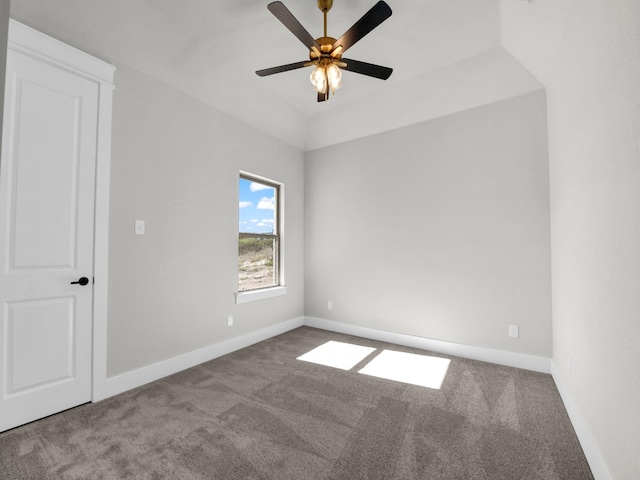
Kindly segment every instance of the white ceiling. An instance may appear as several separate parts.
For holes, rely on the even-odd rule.
[[[349,50],[347,57],[394,68],[394,73],[386,82],[345,71],[342,87],[328,102],[319,104],[308,78],[310,69],[301,69],[262,78],[255,76],[255,70],[308,59],[308,50],[266,9],[268,0],[11,0],[11,15],[15,19],[110,62],[127,64],[303,150],[318,148],[443,115],[540,88],[540,84],[501,47],[500,0],[386,0],[394,12],[390,18]],[[375,4],[376,0],[335,0],[328,18],[328,34],[337,38]],[[315,0],[282,1],[315,38],[322,36],[323,19]]]

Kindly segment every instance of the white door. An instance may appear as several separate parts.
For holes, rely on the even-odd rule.
[[[0,178],[0,398],[0,431],[8,429],[86,402],[91,401],[94,201],[99,84],[11,50],[8,54]],[[76,283],[82,276],[90,280],[87,285]]]

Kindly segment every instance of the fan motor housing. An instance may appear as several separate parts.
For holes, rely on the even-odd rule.
[[[336,41],[336,39],[332,37],[321,37],[317,39],[316,40],[321,47],[322,54],[323,53],[329,54],[332,51],[333,45]]]

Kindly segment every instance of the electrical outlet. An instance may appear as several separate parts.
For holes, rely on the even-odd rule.
[[[232,327],[234,323],[234,320],[232,315],[229,315],[227,318],[227,323],[228,327]]]
[[[519,336],[518,325],[509,325],[509,337],[514,338],[518,338]]]
[[[330,312],[331,311],[333,310],[333,303],[332,301],[328,301],[327,308]]]

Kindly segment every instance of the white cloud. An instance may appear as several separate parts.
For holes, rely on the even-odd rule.
[[[258,221],[258,219],[252,219],[251,222],[253,223],[257,223]]]
[[[257,206],[257,209],[261,209],[274,210],[274,197],[269,198],[265,197],[263,197],[259,202]]]
[[[251,182],[250,186],[249,187],[251,192],[254,192],[262,190],[270,189],[274,188],[269,186],[255,182]]]
[[[253,202],[247,201],[240,201],[239,204],[239,208],[253,207]]]

